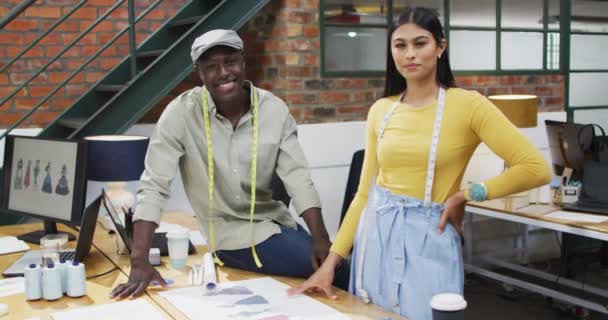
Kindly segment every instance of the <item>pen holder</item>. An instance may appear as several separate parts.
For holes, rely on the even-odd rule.
[[[579,187],[581,186],[561,186],[561,202],[564,203],[573,203],[578,201],[581,188]]]

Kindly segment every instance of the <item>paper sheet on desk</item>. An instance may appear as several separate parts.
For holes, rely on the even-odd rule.
[[[602,223],[608,221],[608,216],[595,215],[575,212],[563,211],[557,211],[552,213],[545,215],[545,217],[578,222],[589,223]]]
[[[13,236],[5,236],[0,238],[0,255],[18,252],[30,250],[30,248],[24,241],[20,240]]]
[[[305,295],[287,296],[288,286],[269,277],[248,280],[220,283],[214,291],[209,292],[200,286],[174,289],[158,293],[190,319],[195,320],[199,319],[228,320],[276,320],[345,320],[349,319],[346,315],[342,314],[326,305]]]
[[[132,301],[123,301],[88,307],[73,309],[68,311],[56,312],[51,313],[50,316],[55,320],[80,320],[84,319],[89,320],[100,320],[104,319],[121,320],[146,319],[147,320],[163,320],[167,319],[153,305],[144,299],[140,298]]]
[[[11,278],[0,280],[0,297],[12,295],[22,293],[25,291],[25,283],[23,277],[14,277],[16,278]]]
[[[189,233],[190,240],[194,246],[202,246],[206,245],[206,242],[198,230],[192,230],[179,225],[171,223],[161,222],[159,226],[155,231],[157,233],[172,232],[174,231],[181,232],[185,231]]]

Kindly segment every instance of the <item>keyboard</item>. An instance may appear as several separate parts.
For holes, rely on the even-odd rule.
[[[581,201],[571,204],[564,204],[563,209],[567,211],[586,212],[588,213],[604,215],[608,215],[608,205],[603,203],[599,204],[597,203],[579,202]]]
[[[61,251],[59,255],[60,259],[60,260],[69,261],[70,261],[74,260],[75,256],[75,251],[63,251],[62,253]]]
[[[30,250],[25,253],[10,266],[1,273],[5,276],[23,276],[25,267],[31,264],[36,264],[40,265],[42,262],[42,250]],[[65,259],[65,261],[70,261],[74,259],[75,255],[75,249],[70,249],[65,251],[60,251],[59,255],[60,259]]]

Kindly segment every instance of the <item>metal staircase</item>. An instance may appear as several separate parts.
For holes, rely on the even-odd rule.
[[[181,82],[192,72],[193,66],[189,53],[191,44],[197,36],[209,30],[220,28],[237,30],[271,0],[192,0],[167,21],[146,40],[136,48],[134,25],[163,0],[157,0],[138,16],[134,17],[133,0],[128,0],[129,16],[129,25],[119,32],[93,56],[89,57],[83,65],[69,76],[0,136],[1,140],[30,116],[60,89],[121,36],[128,32],[131,51],[130,55],[126,57],[101,80],[84,94],[41,132],[39,136],[74,139],[96,134],[111,134],[122,133],[139,120],[177,85]],[[120,0],[70,43],[27,81],[6,97],[0,97],[0,106],[8,101],[34,78],[43,71],[112,12],[126,1]],[[87,1],[81,1],[68,12],[36,40],[0,69],[1,73],[28,50],[34,46]],[[34,1],[25,1],[0,20],[0,28],[5,25]],[[17,218],[0,215],[0,224],[15,223]]]

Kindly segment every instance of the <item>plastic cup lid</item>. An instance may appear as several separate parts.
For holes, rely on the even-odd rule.
[[[446,293],[442,294],[438,294],[434,296],[431,300],[430,305],[434,310],[443,311],[457,311],[465,309],[467,307],[467,303],[464,299],[460,294],[450,293]]]

